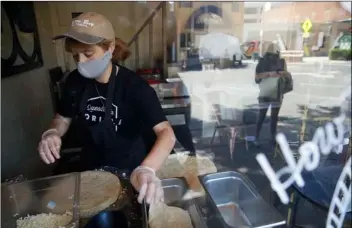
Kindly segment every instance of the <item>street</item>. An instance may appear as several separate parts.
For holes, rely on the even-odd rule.
[[[181,73],[180,75],[188,90],[191,95],[192,103],[192,118],[204,121],[211,122],[211,110],[209,110],[209,103],[218,104],[224,108],[239,110],[247,109],[250,107],[255,108],[257,104],[257,99],[259,91],[259,87],[254,81],[256,63],[249,62],[246,67],[235,69],[216,70],[212,71],[191,72]],[[351,84],[351,66],[349,62],[335,63],[309,62],[307,63],[300,63],[288,64],[288,71],[291,72],[294,82],[294,90],[285,95],[282,106],[280,110],[280,117],[291,118],[302,118],[302,109],[306,108],[315,110],[320,107],[335,109],[339,106],[339,97],[341,92]],[[207,123],[203,123],[203,129],[211,128],[212,126],[207,127]],[[203,137],[209,136],[207,132],[203,132]],[[227,115],[223,111],[222,115]]]
[[[317,105],[332,106],[337,106],[339,96],[342,90],[351,84],[351,66],[349,62],[342,64],[326,64],[314,63],[288,64],[288,69],[292,74],[294,82],[294,89],[291,93],[286,94],[280,112],[280,116],[290,116],[299,117],[299,113],[297,107],[299,105],[309,105],[311,108]],[[248,63],[247,67],[238,69],[218,70],[206,72],[187,72],[180,75],[190,92],[194,100],[197,104],[197,99],[202,97],[202,94],[196,93],[202,90],[223,91],[227,100],[225,105],[223,101],[221,105],[229,106],[234,108],[235,104],[240,104],[249,106],[257,103],[257,98],[259,90],[258,86],[254,81],[255,69],[256,63]],[[198,117],[203,116],[198,108],[194,108],[191,116]]]

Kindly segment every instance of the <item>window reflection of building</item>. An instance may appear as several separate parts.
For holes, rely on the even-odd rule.
[[[258,41],[260,40],[261,20],[262,10],[264,10],[264,2],[245,2],[244,7],[244,15],[243,36],[243,41],[246,42],[254,41],[254,40]]]
[[[301,49],[302,47],[301,37],[303,32],[300,25],[307,19],[310,19],[313,25],[310,32],[310,36],[305,41],[309,49],[321,42],[321,33],[324,33],[323,45],[315,51],[315,55],[326,56],[333,45],[334,41],[339,35],[342,32],[348,30],[350,24],[342,22],[345,20],[351,19],[351,14],[341,6],[340,2],[289,2],[274,7],[269,11],[264,13],[264,40],[270,40],[275,39],[275,34],[280,34],[287,48],[293,50]]]
[[[312,12],[311,15],[311,20],[313,20],[314,21],[316,16],[316,12]]]
[[[182,61],[181,56],[185,56],[186,57],[193,54],[197,55],[198,51],[199,42],[202,36],[212,32],[218,32],[231,35],[237,37],[240,41],[242,40],[243,24],[243,2],[192,2],[192,5],[179,4],[175,4],[175,14],[178,34],[177,42],[178,61]]]

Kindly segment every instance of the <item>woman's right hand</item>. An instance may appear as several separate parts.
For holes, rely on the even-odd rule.
[[[42,135],[42,139],[39,144],[38,149],[41,159],[47,164],[51,164],[55,162],[55,160],[60,159],[61,138],[59,133],[55,129],[51,129],[47,131]]]

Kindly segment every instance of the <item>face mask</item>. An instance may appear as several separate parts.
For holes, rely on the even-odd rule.
[[[107,68],[112,57],[112,55],[110,51],[107,51],[102,58],[85,62],[79,63],[78,64],[77,68],[80,74],[85,77],[89,79],[95,79],[102,75]]]

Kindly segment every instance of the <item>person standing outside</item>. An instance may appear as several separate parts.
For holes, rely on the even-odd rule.
[[[276,141],[275,139],[277,128],[279,113],[282,103],[284,97],[284,93],[288,92],[292,90],[292,79],[291,74],[288,73],[286,63],[284,59],[280,58],[280,53],[278,45],[274,43],[270,43],[265,54],[259,61],[256,67],[255,81],[259,86],[260,91],[258,99],[259,107],[259,111],[257,119],[255,137],[254,145],[260,146],[259,139],[260,131],[268,110],[271,106],[270,131],[270,140],[273,146],[276,146]]]

